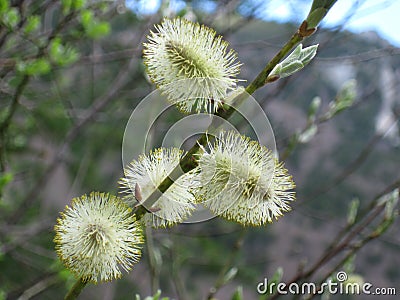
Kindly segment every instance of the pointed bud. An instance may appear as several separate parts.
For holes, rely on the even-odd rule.
[[[271,72],[267,79],[268,83],[272,81],[271,78],[277,78],[275,77],[282,78],[287,77],[297,72],[306,66],[315,56],[318,48],[318,44],[303,49],[301,44],[299,44],[288,57],[278,64],[275,67]]]
[[[345,83],[344,85],[337,95],[335,100],[329,103],[329,109],[327,113],[329,119],[330,118],[339,113],[345,109],[352,106],[356,98],[357,93],[356,88],[356,81],[353,79]]]
[[[140,203],[142,200],[142,198],[140,186],[136,181],[135,190],[135,196],[136,200]]]
[[[317,125],[313,124],[310,126],[302,132],[300,133],[298,137],[298,141],[303,144],[308,143],[316,134],[318,130],[318,129]]]
[[[348,225],[353,225],[356,220],[356,219],[358,212],[360,202],[358,198],[354,198],[350,203],[348,212],[347,221]]]

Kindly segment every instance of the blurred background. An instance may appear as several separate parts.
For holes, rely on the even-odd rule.
[[[0,248],[0,299],[60,299],[75,280],[59,263],[54,251],[53,228],[59,212],[75,197],[95,190],[118,193],[117,181],[123,174],[121,147],[125,126],[135,106],[156,87],[148,81],[142,61],[142,44],[150,30],[165,17],[181,16],[213,27],[236,50],[243,65],[239,77],[250,82],[296,30],[307,14],[312,0],[230,1],[91,1],[79,0],[49,1],[22,0],[10,1],[0,0]],[[318,54],[309,66],[292,76],[268,85],[253,94],[264,109],[273,127],[278,150],[297,186],[297,198],[292,211],[267,227],[242,229],[239,225],[217,218],[204,223],[181,225],[165,230],[147,231],[147,243],[140,263],[122,279],[111,283],[87,286],[80,299],[134,299],[136,293],[146,297],[159,289],[171,299],[206,299],[213,287],[217,287],[216,299],[230,299],[238,286],[242,286],[245,299],[260,299],[256,289],[258,283],[273,276],[280,267],[283,271],[282,281],[287,281],[314,265],[331,243],[338,242],[337,235],[349,222],[349,208],[356,203],[365,210],[371,201],[399,186],[400,142],[398,121],[400,112],[400,66],[399,1],[338,1],[316,33],[304,42],[304,46],[319,43]],[[343,250],[350,251],[360,245],[359,251],[344,261],[344,269],[379,287],[396,287],[400,293],[400,238],[399,221],[395,219],[385,233],[376,238],[362,242],[379,223],[377,218],[366,225]],[[346,253],[340,253],[313,273],[310,279],[316,283],[339,264]],[[170,127],[183,116],[175,110],[160,123],[160,132]],[[315,114],[310,114],[310,104],[318,96],[322,104]],[[363,296],[335,295],[331,299],[363,299]],[[333,103],[344,103],[350,101],[343,110],[333,111]],[[225,273],[232,274],[219,289],[218,283]],[[375,296],[371,299],[397,299],[396,296]]]

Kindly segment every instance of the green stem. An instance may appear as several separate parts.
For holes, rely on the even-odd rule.
[[[79,278],[66,295],[64,299],[65,300],[72,300],[77,299],[77,298],[86,285],[87,283],[87,281],[85,281],[81,278]]]
[[[230,268],[232,267],[236,257],[241,249],[243,245],[243,242],[247,232],[247,228],[242,228],[240,232],[239,236],[236,241],[230,254],[221,270],[213,287],[211,288],[207,297],[207,300],[211,300],[214,299],[215,294],[219,291],[221,287],[222,287],[229,282],[225,282],[225,277]]]
[[[146,242],[148,258],[149,270],[150,274],[151,288],[152,294],[156,294],[159,289],[159,279],[160,271],[159,264],[155,255],[155,250],[153,234],[153,230],[150,226],[146,226],[145,228],[146,236]]]
[[[270,61],[252,82],[246,87],[246,91],[248,94],[252,94],[258,89],[262,87],[269,82],[267,82],[268,76],[276,65],[286,56],[293,47],[303,40],[304,37],[301,34],[299,29],[281,49]]]
[[[178,178],[183,174],[192,170],[197,166],[197,162],[195,158],[202,146],[206,146],[208,142],[212,139],[213,135],[221,124],[221,120],[228,120],[232,114],[236,111],[236,107],[242,103],[251,94],[268,83],[268,76],[276,65],[300,42],[306,37],[310,36],[314,32],[316,28],[308,28],[307,21],[304,21],[290,39],[272,59],[268,63],[253,81],[246,87],[245,92],[237,96],[233,101],[236,105],[232,106],[225,105],[214,114],[218,118],[214,118],[206,133],[201,136],[194,145],[180,161],[180,166],[178,166],[167,176],[153,193],[147,198],[143,204],[135,209],[134,213],[139,220],[148,211],[145,207],[151,207],[159,198],[174,182]],[[69,300],[76,299],[87,283],[80,277],[65,297],[65,300]],[[221,273],[223,276],[236,255],[232,255],[227,261]],[[216,283],[216,290],[218,290],[222,284],[219,277]],[[244,237],[244,229],[239,241]]]

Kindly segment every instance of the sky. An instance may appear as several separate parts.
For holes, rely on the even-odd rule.
[[[341,24],[346,20],[343,30],[344,29],[357,33],[373,30],[377,32],[382,37],[386,39],[395,46],[400,47],[400,0],[338,0],[326,17],[321,26],[326,27],[334,27]],[[293,5],[299,1],[282,0],[261,1],[266,4],[261,7],[258,17],[267,20],[274,20],[280,22],[286,22],[290,20],[301,22],[300,18],[305,18],[304,12],[308,12],[311,1],[303,1],[304,4],[295,6]],[[144,13],[154,13],[159,7],[161,0],[138,1],[126,0],[127,6]],[[183,8],[184,4],[181,0],[170,0],[171,6],[176,9]],[[214,5],[212,1],[204,0],[204,8],[212,10]],[[295,12],[300,11],[303,15]]]
[[[351,15],[345,24],[344,29],[357,33],[372,30],[378,32],[379,35],[391,42],[395,46],[400,47],[400,0],[363,0],[359,1],[351,0],[338,0],[337,2],[329,12],[321,26],[326,27],[334,27],[340,24]],[[290,6],[291,1],[271,0],[269,9],[264,14],[266,19],[273,19],[277,21],[296,19],[291,16],[292,10]],[[353,12],[352,8],[356,3],[357,9]],[[301,10],[306,11],[306,6]]]

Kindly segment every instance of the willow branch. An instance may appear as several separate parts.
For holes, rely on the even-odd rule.
[[[77,299],[77,298],[86,285],[87,283],[87,281],[85,281],[81,278],[76,281],[76,282],[69,291],[65,297],[64,300],[72,300]]]
[[[268,78],[269,75],[273,69],[294,47],[306,37],[310,36],[315,30],[315,29],[311,32],[307,27],[307,23],[305,20],[300,26],[297,31],[293,34],[289,40],[281,49],[267,64],[254,80],[245,88],[245,92],[237,96],[234,100],[235,105],[230,106],[226,104],[217,110],[211,123],[207,130],[196,142],[193,146],[180,161],[180,165],[175,168],[159,185],[146,200],[142,202],[140,206],[135,209],[135,213],[138,219],[142,217],[147,212],[147,208],[151,207],[159,198],[174,182],[178,178],[184,173],[191,171],[197,166],[197,162],[195,156],[199,151],[202,146],[206,146],[209,141],[213,138],[210,134],[216,131],[222,123],[222,120],[228,120],[232,114],[236,111],[236,107],[241,104],[247,99],[247,95],[252,94],[257,90],[270,82]]]
[[[268,78],[271,72],[278,63],[300,42],[305,38],[312,35],[316,31],[316,27],[337,0],[329,0],[320,8],[320,1],[314,0],[307,20],[304,20],[296,31],[289,40],[281,49],[267,64],[254,80],[246,87],[245,92],[240,94],[233,100],[234,106],[223,105],[214,115],[218,118],[214,118],[210,126],[204,134],[199,138],[195,144],[180,161],[180,166],[178,166],[165,178],[146,200],[142,202],[140,206],[136,208],[134,212],[139,220],[148,211],[146,207],[151,207],[159,198],[174,182],[178,178],[182,175],[182,171],[185,173],[195,168],[197,164],[195,157],[201,147],[206,145],[208,141],[212,140],[212,135],[207,135],[218,128],[222,120],[228,120],[231,115],[236,111],[235,107],[241,104],[247,98],[247,94],[253,94],[256,90],[273,81]],[[324,10],[324,13],[317,18],[310,18],[312,12],[318,8]],[[312,20],[312,24],[308,24],[308,19]]]

